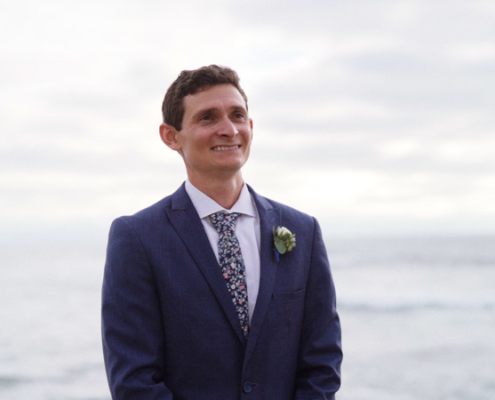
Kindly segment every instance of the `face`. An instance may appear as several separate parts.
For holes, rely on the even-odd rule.
[[[244,100],[239,92],[234,86],[227,84],[220,84],[184,98],[184,113],[181,131],[176,131],[173,127],[163,124],[161,128],[161,137],[167,145],[181,154],[184,160],[189,178],[193,183],[198,179],[211,179],[236,177],[241,177],[240,169],[248,160],[252,138],[252,121],[249,117]]]

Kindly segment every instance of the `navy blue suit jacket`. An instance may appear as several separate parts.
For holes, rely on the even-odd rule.
[[[342,360],[340,323],[336,310],[334,286],[319,225],[314,218],[260,196],[252,191],[260,217],[261,234],[260,263],[261,273],[259,293],[247,340],[243,336],[237,316],[214,254],[198,215],[182,184],[177,192],[132,216],[121,217],[114,221],[110,231],[102,294],[102,325],[104,356],[110,388],[114,399],[209,400],[265,399],[272,400],[333,399],[340,385],[340,365]],[[274,257],[272,228],[283,225],[296,234],[297,245],[292,252],[281,255],[278,263]]]

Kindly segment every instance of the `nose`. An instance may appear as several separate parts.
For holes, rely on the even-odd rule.
[[[223,136],[230,137],[235,137],[239,132],[237,128],[233,122],[228,118],[223,118],[219,126],[218,133]]]

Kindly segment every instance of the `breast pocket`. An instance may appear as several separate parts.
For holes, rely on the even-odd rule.
[[[288,301],[302,299],[306,296],[305,295],[306,290],[302,289],[294,292],[291,292],[273,293],[273,300],[276,301]]]
[[[304,302],[306,291],[307,290],[304,289],[293,292],[287,292],[273,293],[272,300],[272,317],[279,321],[280,337],[282,339],[286,342],[298,342],[301,327],[304,315]]]

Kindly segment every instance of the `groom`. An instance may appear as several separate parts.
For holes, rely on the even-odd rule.
[[[341,333],[333,283],[319,225],[314,218],[259,195],[243,181],[241,169],[248,159],[253,135],[253,122],[248,113],[247,98],[240,85],[236,72],[228,68],[213,65],[190,71],[183,71],[168,89],[163,104],[164,121],[160,128],[160,137],[166,145],[180,154],[185,164],[188,179],[176,192],[134,215],[121,217],[114,221],[110,231],[102,294],[102,324],[104,355],[110,389],[115,400],[229,400],[246,399],[285,400],[333,399],[340,385]]]

